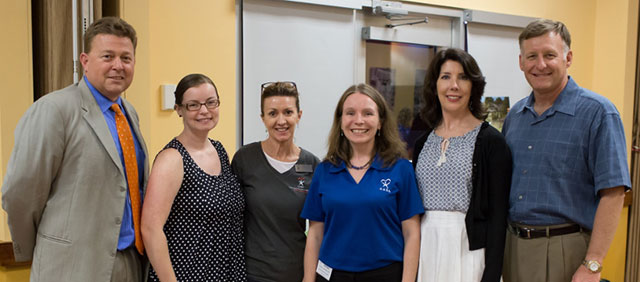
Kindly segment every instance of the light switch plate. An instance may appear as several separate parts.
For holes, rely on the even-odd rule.
[[[176,85],[172,84],[162,84],[161,87],[162,106],[162,110],[173,110],[175,103],[175,97],[174,93],[176,89]]]

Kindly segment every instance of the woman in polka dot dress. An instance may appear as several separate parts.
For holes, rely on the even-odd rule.
[[[243,250],[243,215],[245,207],[244,198],[237,179],[231,170],[226,152],[220,142],[207,138],[209,131],[217,125],[219,114],[219,97],[214,83],[207,77],[201,74],[192,74],[183,78],[177,86],[175,93],[176,102],[175,109],[179,116],[183,118],[184,129],[180,135],[172,140],[156,157],[149,180],[142,213],[142,235],[151,265],[148,275],[148,281],[246,281],[246,275]]]

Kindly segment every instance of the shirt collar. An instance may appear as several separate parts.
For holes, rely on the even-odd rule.
[[[88,80],[86,76],[82,78],[84,79],[86,84],[96,101],[98,105],[103,113],[110,109],[110,108],[113,103],[117,103],[123,111],[122,100],[119,96],[115,102],[114,102],[110,100],[101,94]]]
[[[376,154],[370,166],[371,169],[379,170],[381,171],[390,169],[390,167],[385,167],[383,161],[379,156],[380,155]],[[347,170],[346,163],[345,161],[341,160],[340,161],[337,165],[331,165],[330,169],[328,170],[332,173],[339,173],[340,171]]]
[[[551,107],[549,114],[556,112],[561,112],[570,115],[574,116],[576,111],[578,94],[577,91],[580,88],[569,75],[567,84],[560,94],[558,96]],[[527,99],[525,106],[518,110],[518,112],[522,112],[525,109],[534,112],[534,106],[535,98],[533,92],[532,92]]]

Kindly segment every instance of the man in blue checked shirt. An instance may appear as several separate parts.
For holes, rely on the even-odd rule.
[[[510,197],[509,222],[507,234],[503,272],[505,282],[576,281],[600,281],[603,260],[613,239],[624,199],[624,192],[631,187],[627,164],[625,138],[620,116],[614,105],[608,99],[580,86],[566,73],[572,62],[571,40],[569,32],[562,22],[540,19],[529,24],[519,36],[520,52],[519,61],[520,67],[533,90],[529,97],[517,102],[510,111],[503,126],[503,132],[513,154],[513,173]]]

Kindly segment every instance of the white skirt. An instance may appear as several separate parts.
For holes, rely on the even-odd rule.
[[[423,217],[421,223],[421,238],[420,257],[417,282],[473,282],[481,280],[485,268],[484,248],[472,251],[469,250],[469,246],[465,223],[465,214],[460,212],[438,211],[427,211]]]

